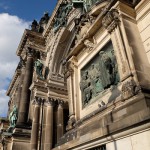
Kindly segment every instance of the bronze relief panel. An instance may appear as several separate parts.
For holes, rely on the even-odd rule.
[[[83,108],[99,95],[103,93],[103,91],[104,91],[109,88],[113,85],[118,85],[116,84],[120,81],[118,71],[118,67],[114,53],[114,49],[113,48],[111,40],[110,42],[105,45],[94,57],[91,61],[86,64],[81,70],[81,74],[80,89],[81,91]]]

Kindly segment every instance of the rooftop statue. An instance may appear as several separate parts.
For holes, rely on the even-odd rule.
[[[38,31],[39,26],[37,21],[35,20],[34,19],[31,26],[31,30],[34,31]]]
[[[12,112],[9,114],[9,116],[10,128],[14,128],[16,125],[16,124],[18,117],[18,110],[16,106],[14,104]]]

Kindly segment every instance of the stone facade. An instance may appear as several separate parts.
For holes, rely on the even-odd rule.
[[[14,117],[9,116],[14,110],[14,104],[17,108],[17,121],[14,126],[10,126],[3,140],[7,142],[6,146],[8,150],[84,150],[141,150],[139,149],[150,150],[150,145],[149,141],[150,135],[150,53],[150,4],[149,0],[110,0],[91,0],[87,1],[77,0],[68,1],[64,0],[59,0],[50,18],[46,12],[39,22],[34,20],[30,30],[25,30],[17,50],[17,55],[21,58],[19,63],[7,92],[10,97],[8,115],[11,122]]]

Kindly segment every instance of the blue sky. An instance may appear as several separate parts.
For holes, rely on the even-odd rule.
[[[18,16],[18,17],[28,21],[30,21],[34,19],[35,19],[39,20],[41,16],[42,16],[45,11],[47,11],[51,13],[54,8],[56,4],[57,0],[30,0],[32,1],[26,0],[0,0],[0,13],[9,13],[10,15],[14,15]]]
[[[0,55],[0,106],[0,117],[6,117],[7,113],[9,97],[6,96],[6,92],[10,82],[14,74],[16,68],[19,61],[19,59],[16,55],[16,51],[22,36],[25,29],[25,28],[29,28],[29,27],[34,19],[39,20],[43,15],[45,11],[48,11],[50,15],[51,14],[56,4],[57,0],[33,0],[29,1],[25,0],[0,0]]]

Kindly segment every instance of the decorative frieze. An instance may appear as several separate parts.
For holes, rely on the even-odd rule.
[[[120,21],[119,18],[119,13],[117,9],[113,9],[109,11],[108,11],[104,17],[102,21],[103,26],[107,29],[110,34],[118,25]]]

